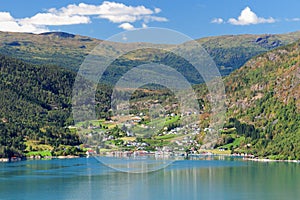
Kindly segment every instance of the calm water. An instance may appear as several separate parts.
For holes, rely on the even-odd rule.
[[[15,163],[0,163],[0,200],[9,200],[37,199],[46,200],[86,200],[95,199],[121,200],[125,199],[164,200],[170,199],[174,200],[179,199],[190,200],[194,199],[215,200],[291,200],[295,200],[300,199],[300,164],[292,163],[266,163],[250,162],[235,160],[220,160],[176,161],[165,169],[154,172],[143,174],[131,174],[114,171],[104,166],[93,158],[79,158],[81,159],[38,161],[27,161]]]

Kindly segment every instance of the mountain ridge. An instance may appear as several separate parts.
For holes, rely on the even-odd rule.
[[[77,71],[87,55],[103,40],[62,32],[49,32],[40,34],[0,32],[0,52],[1,54],[17,58],[33,64],[51,64]],[[253,35],[249,34],[239,35],[231,35],[207,37],[194,40],[200,43],[216,63],[216,64],[220,71],[221,75],[227,75],[240,67],[248,60],[254,56],[295,41],[300,38],[300,31],[283,34],[271,34]],[[128,61],[132,61],[128,57]],[[126,61],[124,65],[126,66]]]

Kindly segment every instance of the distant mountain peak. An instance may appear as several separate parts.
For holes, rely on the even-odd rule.
[[[44,33],[39,34],[42,35],[49,35],[56,36],[62,38],[74,38],[76,35],[64,32],[46,32]]]

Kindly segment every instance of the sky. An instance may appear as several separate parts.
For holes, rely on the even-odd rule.
[[[100,39],[106,39],[125,30],[131,30],[139,28],[152,27],[166,28],[181,32],[194,39],[210,36],[234,34],[262,34],[266,33],[270,34],[291,32],[300,30],[300,0],[294,0],[285,1],[279,0],[184,0],[111,0],[107,1],[93,0],[4,0],[0,0],[0,31],[39,33],[53,31],[60,31],[92,37]]]

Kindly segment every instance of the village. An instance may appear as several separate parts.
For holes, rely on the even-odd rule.
[[[187,113],[179,115],[175,113],[166,114],[158,119],[150,121],[148,116],[141,113],[137,115],[123,115],[112,117],[109,121],[105,120],[97,120],[79,124],[76,128],[85,142],[84,146],[89,150],[86,152],[87,156],[95,155],[118,156],[148,155],[165,156],[181,156],[191,154],[208,153],[207,151],[201,150],[201,141],[203,138],[203,133],[214,131],[210,128],[204,128],[202,131],[197,120],[192,120],[188,123],[183,125],[180,123],[181,119],[187,116],[196,118],[196,113]]]

